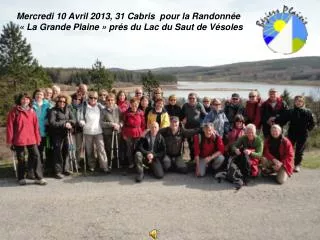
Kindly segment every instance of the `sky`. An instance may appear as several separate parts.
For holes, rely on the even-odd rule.
[[[107,0],[95,0],[91,1],[81,0],[58,0],[54,1],[32,0],[1,0],[0,5],[0,22],[2,26],[11,21],[26,27],[22,31],[23,35],[31,45],[33,54],[43,67],[67,67],[90,68],[98,57],[107,68],[115,67],[129,69],[149,69],[159,67],[194,66],[214,66],[232,63],[306,56],[320,56],[319,44],[320,32],[318,25],[320,21],[320,17],[317,11],[320,7],[320,0],[304,0],[288,1],[270,0],[266,1],[246,0],[204,0],[200,1],[192,0],[119,0],[115,1]],[[47,13],[54,12],[56,17],[59,12],[73,13],[94,12],[109,12],[113,15],[118,12],[127,14],[131,12],[138,13],[154,13],[157,19],[152,21],[112,21],[113,24],[122,23],[126,24],[140,23],[159,24],[158,19],[161,14],[176,14],[185,12],[190,14],[197,12],[205,14],[218,13],[241,13],[241,20],[207,20],[203,23],[242,24],[244,29],[240,31],[153,31],[119,31],[109,32],[105,30],[100,30],[96,32],[76,31],[61,32],[57,31],[31,31],[26,29],[28,23],[38,25],[42,23],[55,24],[73,24],[78,21],[68,20],[17,20],[17,12],[34,13]],[[263,28],[256,25],[256,21],[263,17],[266,12],[278,9],[282,10],[283,4],[292,7],[307,20],[308,39],[305,45],[299,52],[289,55],[284,55],[270,51],[263,39]],[[104,20],[93,21],[81,20],[85,23],[95,23],[101,26],[108,21]],[[183,22],[187,24],[200,24],[200,20],[191,20]],[[174,25],[180,21],[166,21]]]

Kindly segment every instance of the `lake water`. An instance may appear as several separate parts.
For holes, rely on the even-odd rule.
[[[268,92],[270,88],[276,88],[281,94],[286,88],[289,92],[291,97],[293,97],[296,95],[314,96],[316,95],[320,96],[320,86],[284,85],[277,85],[265,83],[234,82],[191,82],[179,81],[177,84],[177,89],[173,90],[165,90],[163,95],[168,96],[174,93],[178,97],[186,98],[189,93],[194,91],[198,93],[199,97],[207,96],[211,98],[230,98],[232,93],[237,92],[243,98],[248,98],[248,94],[250,90],[259,90],[260,94],[263,99],[268,99]]]

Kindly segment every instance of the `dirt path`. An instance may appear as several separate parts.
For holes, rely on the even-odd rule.
[[[167,174],[164,179],[159,181],[148,176],[142,184],[134,183],[132,175],[124,176],[114,173],[108,176],[69,177],[61,181],[48,178],[49,184],[45,187],[33,185],[19,187],[13,179],[0,179],[1,196],[0,201],[0,235],[2,240],[11,239],[103,239],[130,240],[151,239],[148,235],[149,231],[155,228],[160,230],[159,240],[177,240],[246,239],[299,239],[310,240],[319,239],[320,233],[319,225],[320,221],[320,170],[304,170],[300,173],[295,175],[283,186],[275,184],[271,179],[263,178],[256,180],[236,193],[233,189],[232,185],[224,182],[219,184],[210,176],[198,180],[191,174],[185,175]]]

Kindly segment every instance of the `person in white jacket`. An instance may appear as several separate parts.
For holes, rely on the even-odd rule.
[[[100,124],[101,110],[104,108],[97,102],[98,98],[98,92],[90,92],[89,95],[88,100],[78,112],[78,119],[80,119],[79,124],[83,128],[83,132],[85,141],[85,145],[86,157],[87,157],[89,170],[92,172],[95,170],[96,161],[94,157],[94,150],[93,145],[95,145],[100,167],[103,172],[109,173],[107,156],[106,155],[104,143],[103,138],[103,132]]]

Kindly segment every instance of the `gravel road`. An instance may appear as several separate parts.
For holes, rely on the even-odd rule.
[[[160,181],[147,176],[142,184],[133,183],[133,175],[125,176],[116,173],[106,176],[69,177],[62,180],[48,179],[48,186],[38,186],[30,183],[26,186],[18,186],[13,179],[0,179],[0,213],[0,240],[21,239],[25,240],[36,239],[77,239],[144,240],[151,239],[148,232],[155,228],[159,230],[158,240],[177,240],[246,239],[292,239],[315,240],[320,239],[320,170],[304,170],[300,173],[295,175],[285,184],[281,186],[274,183],[272,179],[262,178],[255,180],[248,186],[238,191],[234,190],[232,185],[226,182],[219,183],[210,176],[200,179],[195,178],[192,174],[184,175],[169,173]]]

